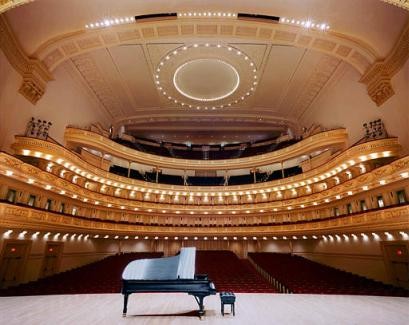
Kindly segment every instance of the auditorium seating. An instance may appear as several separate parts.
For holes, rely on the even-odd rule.
[[[254,178],[253,174],[247,174],[245,175],[241,175],[233,176],[229,177],[228,181],[228,185],[238,185],[249,184],[254,183]]]
[[[289,177],[297,175],[302,173],[302,168],[298,166],[293,166],[295,167],[292,167],[284,169],[284,177]]]
[[[275,253],[249,253],[249,258],[259,267],[270,275],[272,279],[279,283],[291,293],[314,294],[337,294],[360,295],[395,296],[409,297],[409,291],[326,266],[295,255]],[[0,290],[0,296],[42,295],[59,294],[108,293],[119,293],[121,288],[121,274],[126,265],[131,261],[137,259],[162,257],[163,253],[127,253],[111,256],[99,261],[74,269],[50,276],[39,280]],[[273,293],[278,291],[264,277],[259,274],[249,260],[239,259],[232,251],[197,251],[196,260],[196,274],[208,274],[209,278],[214,282],[218,291],[225,291],[255,293]]]
[[[184,185],[184,181],[182,176],[175,175],[171,175],[165,174],[160,173],[158,176],[158,183],[164,184],[177,185]]]
[[[44,295],[57,294],[74,294],[97,293],[119,293],[121,289],[121,279],[122,271],[129,262],[136,259],[162,257],[163,253],[126,253],[107,257],[99,261],[77,268],[50,276],[36,281],[5,289],[0,290],[0,296]]]
[[[304,258],[296,255],[275,253],[249,253],[249,257],[257,265],[279,283],[293,293],[316,294],[337,294],[360,295],[395,296],[400,296],[409,297],[409,291],[389,285],[324,265]]]
[[[189,176],[187,180],[188,185],[197,186],[219,186],[224,185],[225,179],[224,181],[224,177],[207,177],[193,176]]]
[[[111,165],[109,171],[111,173],[113,173],[120,176],[127,177],[128,173],[128,169],[120,166],[115,165]]]
[[[240,259],[232,251],[197,251],[196,258],[196,274],[208,274],[209,277],[215,284],[217,291],[247,292],[248,293],[269,293],[276,292],[272,285],[265,280],[254,268],[249,261]]]
[[[113,173],[120,176],[127,177],[128,177],[128,169],[120,166],[115,165],[111,165],[109,171],[111,173]],[[130,169],[129,173],[129,177],[133,179],[144,180],[144,178],[139,171],[138,171],[134,169]]]

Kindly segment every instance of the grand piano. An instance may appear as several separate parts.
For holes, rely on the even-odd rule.
[[[122,293],[124,297],[123,316],[126,317],[128,300],[129,295],[133,293],[146,292],[185,292],[193,296],[198,304],[199,308],[198,314],[200,318],[205,314],[203,301],[205,297],[216,294],[216,290],[214,284],[208,279],[207,275],[195,275],[195,263],[196,249],[192,247],[181,249],[180,254],[172,257],[136,260],[129,263],[125,268],[122,275]]]

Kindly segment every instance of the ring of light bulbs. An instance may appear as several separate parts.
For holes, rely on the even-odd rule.
[[[293,25],[301,27],[308,29],[314,29],[323,31],[327,31],[331,28],[328,24],[324,23],[318,23],[314,21],[309,19],[305,20],[296,19],[292,18],[281,17],[279,21],[281,22],[279,23]]]
[[[108,27],[117,25],[130,24],[135,22],[135,17],[129,16],[131,17],[109,18],[103,19],[99,21],[93,22],[85,25],[86,30],[87,29],[95,29]]]
[[[202,109],[207,110],[214,110],[229,107],[243,101],[253,94],[258,83],[258,78],[256,64],[245,54],[241,51],[230,46],[219,44],[202,43],[200,44],[197,43],[189,45],[185,45],[173,50],[164,56],[155,69],[155,73],[154,78],[156,86],[159,92],[170,101],[183,108],[188,108],[200,110]],[[181,53],[187,53],[193,49],[197,49],[202,48],[214,49],[220,51],[227,51],[228,54],[233,53],[242,59],[252,76],[252,81],[249,81],[250,87],[245,89],[244,92],[233,98],[226,103],[221,103],[216,105],[204,104],[205,100],[197,100],[191,101],[175,88],[176,92],[186,98],[185,100],[178,98],[169,94],[169,89],[165,89],[162,73],[164,69],[171,63],[174,58],[181,55]],[[173,81],[171,86],[175,87]],[[226,97],[226,98],[230,98],[231,95]]]
[[[328,31],[331,27],[326,23],[318,23],[310,19],[297,19],[293,18],[281,17],[279,20],[280,23],[285,24],[297,26],[308,29],[314,29],[324,31]],[[85,25],[85,29],[96,29],[109,27],[117,25],[129,24],[135,22],[135,16],[128,16],[126,17],[105,18],[98,21],[89,23]],[[180,19],[208,18],[237,19],[238,15],[237,13],[223,12],[181,12],[176,15]]]
[[[205,11],[207,12],[182,12],[177,14],[178,18],[236,18],[237,14],[236,13],[224,12],[209,12]]]

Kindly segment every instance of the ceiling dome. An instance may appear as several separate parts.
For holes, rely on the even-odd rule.
[[[237,70],[231,65],[219,59],[197,59],[185,63],[177,68],[173,78],[173,81],[176,88],[183,96],[194,100],[208,102],[220,100],[229,96],[235,92],[239,86],[240,80]]]

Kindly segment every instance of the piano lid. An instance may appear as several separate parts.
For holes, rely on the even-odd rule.
[[[190,247],[188,248],[182,248],[180,254],[176,256],[163,258],[147,259],[136,260],[129,263],[125,268],[122,275],[122,279],[127,280],[172,280],[180,278],[181,279],[194,279],[195,267],[195,263],[196,247]]]

